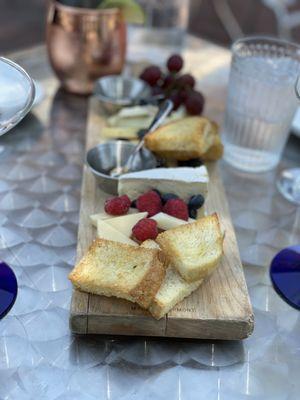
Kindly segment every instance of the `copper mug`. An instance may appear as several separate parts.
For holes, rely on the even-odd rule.
[[[46,33],[48,54],[52,67],[64,88],[70,92],[80,94],[90,94],[93,90],[95,80],[100,77],[113,74],[120,74],[124,65],[126,50],[126,24],[122,14],[118,8],[106,9],[93,9],[72,7],[64,4],[60,1],[50,0],[47,15],[47,26]]]

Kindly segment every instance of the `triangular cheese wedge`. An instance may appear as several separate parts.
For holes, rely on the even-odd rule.
[[[139,245],[128,237],[124,235],[105,221],[100,219],[97,223],[97,237],[100,238],[113,241],[122,243],[134,246],[138,246]]]
[[[119,216],[113,216],[108,214],[104,211],[99,213],[90,215],[89,217],[92,224],[93,225],[96,227],[97,227],[97,222],[102,220],[106,220],[114,218],[119,218]],[[134,208],[130,208],[128,211],[127,215],[132,214],[136,214],[137,212],[138,211]]]
[[[147,217],[148,213],[146,212],[142,212],[134,214],[130,214],[109,219],[106,219],[105,222],[109,224],[121,233],[130,238],[132,234],[132,228],[142,219]]]

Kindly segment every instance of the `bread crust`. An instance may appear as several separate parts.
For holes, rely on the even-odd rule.
[[[159,254],[160,250],[150,249],[149,250],[156,253],[154,257],[150,268],[144,277],[144,279],[129,293],[135,301],[144,308],[148,308],[153,300],[163,281],[166,273],[166,269],[163,264],[160,260]]]
[[[218,217],[216,213],[215,213],[210,216],[199,219],[195,223],[191,224],[182,225],[171,230],[159,234],[156,240],[164,252],[169,263],[173,265],[184,279],[188,282],[193,282],[197,280],[202,279],[206,277],[213,272],[217,265],[222,255],[223,251],[223,239],[224,237],[221,233],[221,229]],[[216,241],[216,246],[218,249],[222,249],[217,258],[213,260],[208,262],[200,267],[195,264],[195,268],[186,268],[181,259],[181,249],[176,247],[172,245],[172,237],[177,234],[182,236],[186,233],[191,234],[193,228],[191,225],[199,224],[200,229],[205,218],[208,222],[208,217],[216,225],[217,229],[218,237]]]
[[[160,301],[155,297],[152,303],[150,304],[149,311],[153,317],[159,320],[160,319],[170,311],[178,304],[191,294],[193,292],[198,289],[201,284],[202,284],[203,280],[198,281],[200,282],[194,282],[184,291],[177,297],[173,299],[172,303],[167,304],[163,303]]]
[[[139,304],[142,308],[148,308],[160,287],[165,275],[165,266],[160,258],[160,251],[155,249],[141,248],[97,238],[93,242],[84,256],[69,275],[69,278],[75,287],[81,290],[100,295],[120,297]],[[98,287],[95,284],[92,279],[86,279],[83,273],[84,269],[89,268],[89,265],[94,263],[95,254],[99,247],[106,246],[117,246],[124,250],[124,254],[141,252],[153,258],[147,271],[137,285],[130,290],[126,291],[124,288],[117,286],[108,288]]]
[[[216,123],[212,122],[213,130],[214,131],[213,138],[213,142],[210,148],[201,157],[203,161],[216,161],[221,158],[222,158],[224,151],[224,147],[221,140],[218,130],[219,130],[218,126]]]

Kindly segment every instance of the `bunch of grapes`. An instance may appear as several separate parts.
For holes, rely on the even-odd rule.
[[[175,54],[170,56],[166,64],[167,72],[163,72],[158,66],[153,65],[144,69],[140,76],[140,78],[146,82],[151,86],[153,95],[163,94],[167,98],[171,99],[174,104],[174,110],[176,110],[182,105],[184,105],[188,114],[193,115],[200,115],[203,111],[205,100],[201,92],[195,90],[195,80],[193,76],[187,73],[183,74],[180,74],[184,64],[183,58],[179,54]]]

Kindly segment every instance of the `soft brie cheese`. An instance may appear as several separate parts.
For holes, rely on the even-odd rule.
[[[135,172],[122,175],[119,179],[118,188],[119,195],[127,194],[130,199],[134,200],[140,195],[152,189],[156,189],[163,193],[172,193],[177,195],[185,201],[188,201],[191,196],[199,194],[203,195],[206,199],[209,179],[208,172],[205,166],[195,168],[191,167],[159,168]]]
[[[131,245],[136,246],[138,246],[138,244],[126,236],[124,235],[112,226],[105,221],[103,220],[97,222],[97,237],[100,238],[108,240],[114,241]]]
[[[136,130],[148,128],[152,121],[158,110],[158,107],[151,105],[146,105],[142,106],[123,107],[118,113],[108,118],[107,122],[109,127],[130,128],[135,128]],[[170,116],[165,119],[164,124],[180,118],[182,118],[186,115],[184,107],[180,107],[179,109],[173,112]]]

